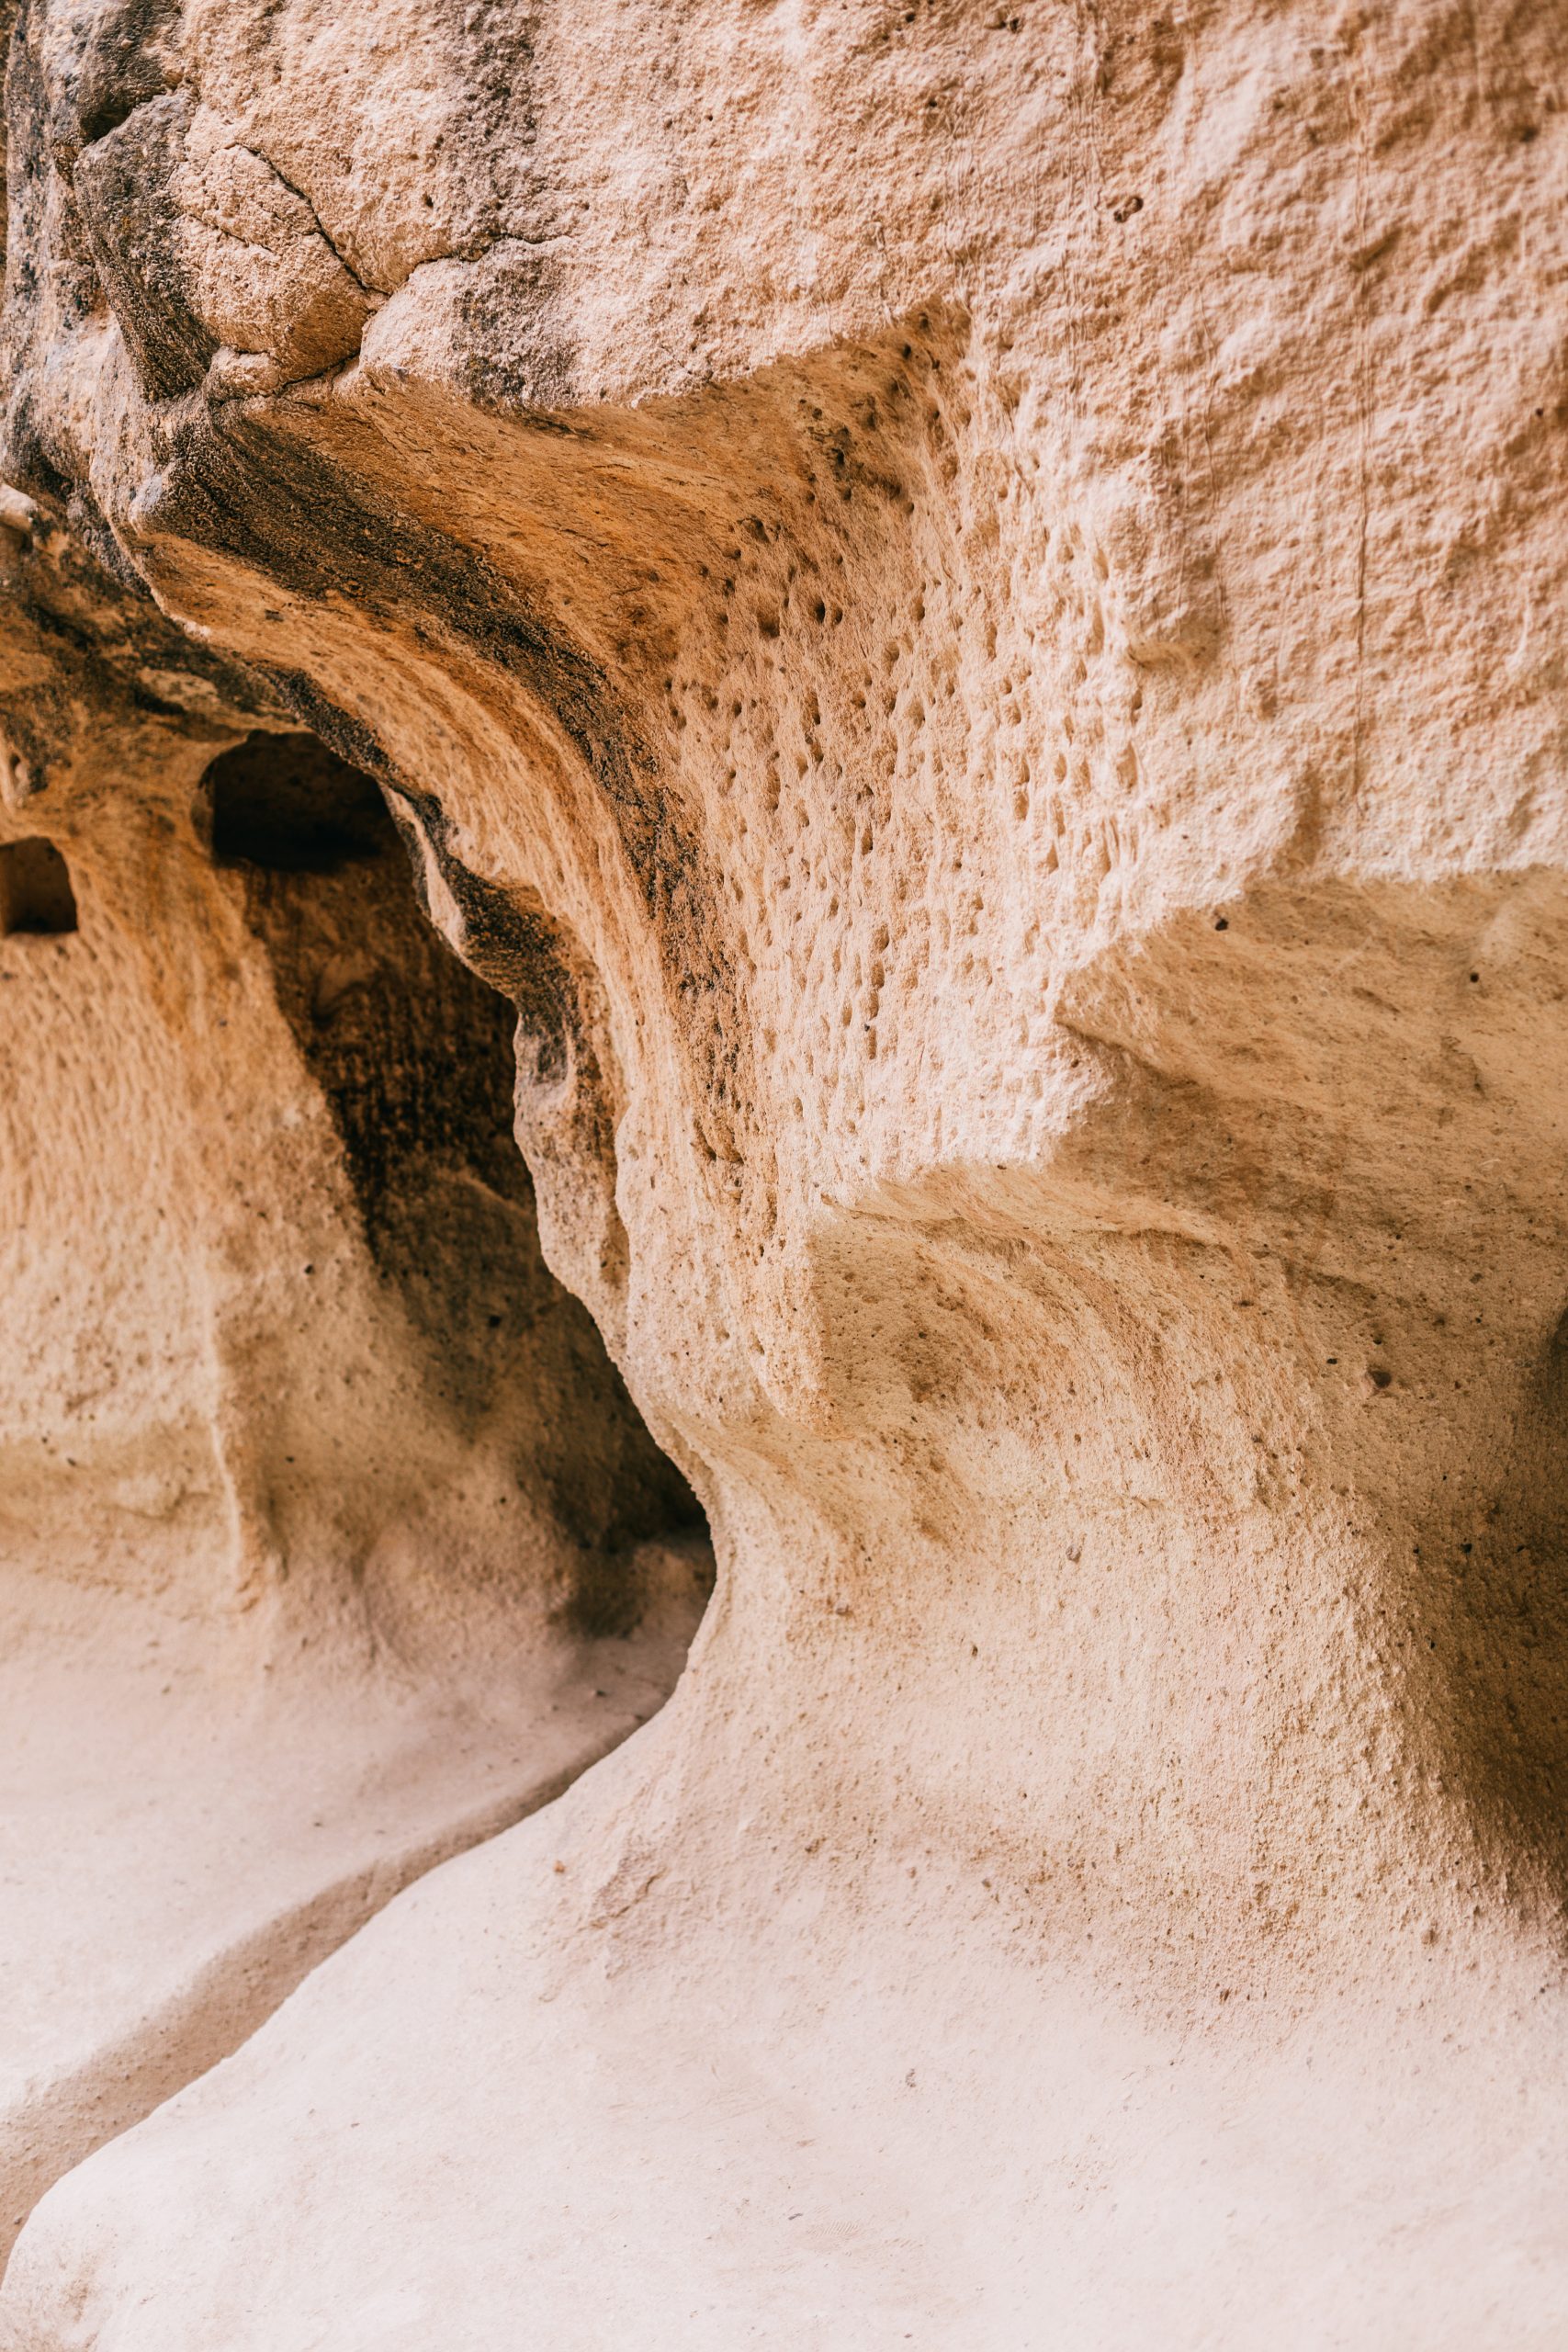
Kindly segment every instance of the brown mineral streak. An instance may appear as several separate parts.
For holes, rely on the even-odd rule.
[[[1564,476],[1568,21],[1550,0],[1318,5],[657,0],[19,0],[11,40],[0,622],[0,1185],[6,1193],[0,2137],[6,2352],[560,2346],[1457,2352],[1568,2336],[1568,1051]]]

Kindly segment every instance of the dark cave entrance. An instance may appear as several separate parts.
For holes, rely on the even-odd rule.
[[[266,949],[278,1003],[331,1111],[373,1261],[443,1359],[443,1394],[482,1396],[546,1315],[567,1333],[555,1426],[536,1431],[536,1458],[558,1523],[581,1551],[582,1574],[567,1611],[578,1630],[590,1634],[626,1631],[640,1607],[627,1564],[637,1545],[666,1536],[688,1543],[706,1533],[701,1508],[685,1479],[648,1434],[586,1309],[551,1276],[539,1253],[532,1183],[513,1128],[519,1005],[484,982],[453,953],[419,906],[404,846],[378,786],[309,734],[256,734],[212,763],[204,776],[201,813],[215,860],[242,884],[247,925]]]
[[[74,933],[78,927],[77,909],[66,860],[55,844],[44,837],[31,837],[0,845],[0,939],[16,935],[55,936]]]

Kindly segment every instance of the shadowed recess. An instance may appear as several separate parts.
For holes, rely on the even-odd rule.
[[[58,935],[75,932],[78,927],[77,910],[66,860],[53,843],[41,837],[33,837],[0,846],[0,938],[18,934]]]
[[[650,1537],[702,1530],[702,1511],[685,1479],[644,1431],[589,1316],[540,1261],[532,1181],[514,1136],[518,1032],[536,1053],[538,999],[556,985],[549,937],[523,924],[516,936],[547,960],[537,974],[509,963],[502,995],[458,959],[421,910],[400,836],[375,782],[310,735],[258,733],[210,764],[202,786],[215,861],[230,868],[243,892],[246,923],[265,947],[278,1003],[336,1123],[367,1241],[382,1275],[442,1357],[446,1396],[478,1426],[516,1350],[546,1313],[570,1326],[586,1382],[614,1397],[613,1419],[637,1433],[609,1463],[568,1425],[537,1437],[552,1508],[581,1548],[581,1573],[564,1613],[580,1631],[620,1633],[636,1621],[640,1599],[625,1571],[630,1552]]]

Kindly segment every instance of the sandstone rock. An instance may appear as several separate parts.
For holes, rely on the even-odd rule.
[[[6,1029],[3,1546],[4,1701],[0,2232],[6,2243],[50,2179],[242,2040],[310,1965],[416,1871],[541,1802],[661,1702],[700,1600],[689,1543],[661,1541],[695,1506],[637,1424],[587,1319],[540,1261],[526,1178],[512,1141],[508,1008],[451,957],[418,912],[395,831],[375,786],[283,722],[260,681],[200,657],[32,517],[17,516],[3,688],[13,784],[0,837],[0,1017]]]
[[[182,10],[34,1],[12,51],[9,479],[386,795],[438,930],[519,1012],[517,1125],[549,1265],[588,1306],[652,1431],[693,1476],[718,1538],[720,1587],[672,1704],[555,1806],[425,1878],[321,1967],[240,2052],[51,2189],[18,2242],[4,2298],[17,2345],[284,2352],[336,2345],[1410,2345],[1554,2342],[1568,2319],[1563,1955],[1565,830],[1561,275],[1568,42],[1556,9],[1132,8],[412,6],[194,0]],[[310,1001],[352,1003],[365,951],[334,930]]]

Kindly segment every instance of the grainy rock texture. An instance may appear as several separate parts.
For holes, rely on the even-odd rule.
[[[542,1265],[526,1176],[510,1136],[513,1059],[505,1002],[453,959],[418,910],[394,828],[374,785],[296,730],[262,680],[203,656],[19,501],[0,537],[7,587],[0,685],[10,768],[0,831],[4,1425],[0,1432],[0,1682],[6,1730],[0,1791],[0,2242],[57,2174],[235,2045],[318,1959],[417,1870],[544,1801],[661,1702],[699,1604],[690,1543],[663,1541],[696,1507],[639,1425],[586,1317]]]
[[[378,891],[374,779],[437,930],[518,1011],[515,1122],[548,1266],[589,1308],[651,1430],[694,1480],[718,1538],[719,1588],[671,1705],[554,1807],[424,1878],[320,1968],[243,2048],[44,2196],[12,2256],[3,2309],[25,2352],[302,2352],[318,2346],[1230,2346],[1545,2347],[1567,2328],[1568,1202],[1568,784],[1562,650],[1568,30],[1551,5],[921,5],[23,0],[9,67],[8,476],[44,529],[112,577],[164,729],[116,791],[77,798],[75,737],[6,707],[16,822],[124,875],[117,939],[157,888],[175,953],[265,962],[271,1027],[238,1082],[334,1106],[344,1296],[301,1338],[302,1178],[240,1259],[235,1307],[304,1476],[267,1475],[301,1563],[276,1606],[305,1635],[342,1614],[336,1445],[360,1424],[321,1370],[359,1348],[379,1250],[422,1374],[378,1340],[352,1539],[385,1506],[418,1588],[449,1481],[476,1510],[454,1397],[493,1374],[457,1307],[490,1246],[404,1193],[408,1104],[484,1102],[479,1005]],[[125,1329],[180,1329],[197,1241],[90,1204],[78,1136],[49,1213],[135,1262]],[[174,1098],[233,1216],[224,1065],[207,1021],[186,1021],[123,1115],[140,1150]],[[491,1657],[510,1636],[479,1566],[441,1583],[450,1650]],[[254,852],[283,822],[348,834],[310,885]],[[365,1008],[364,958],[402,973],[406,1015]],[[75,1332],[102,1314],[104,1267],[84,1252]],[[627,1454],[589,1483],[606,1509],[649,1465]],[[143,942],[123,951],[130,989],[165,985]],[[155,1407],[124,1383],[140,1463]]]

